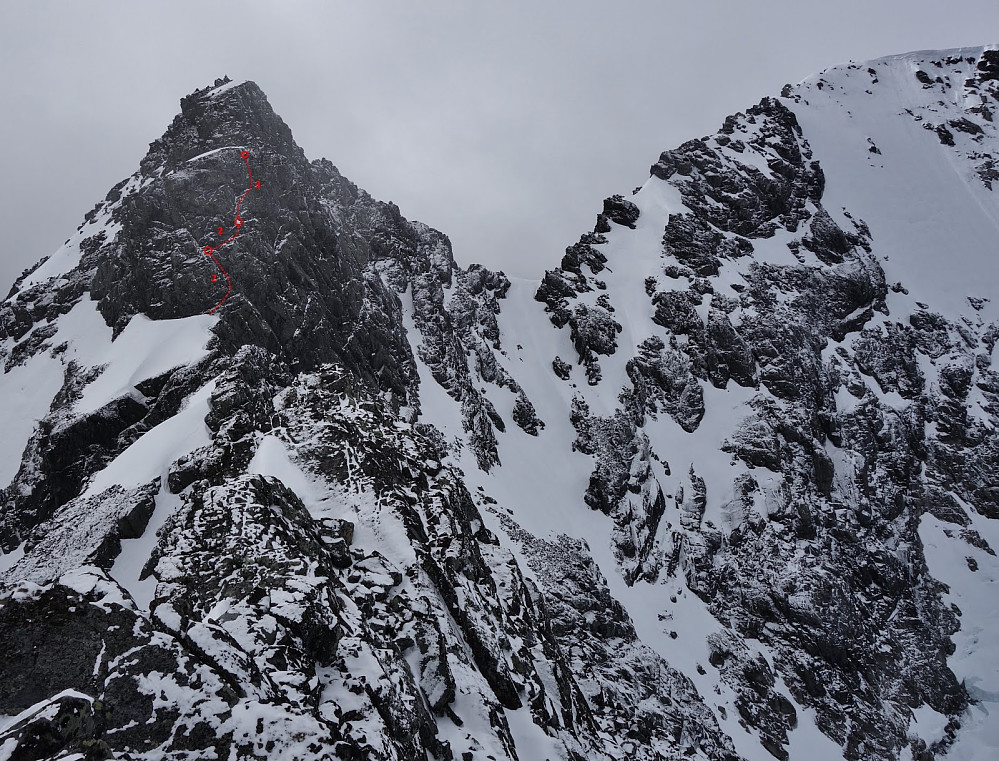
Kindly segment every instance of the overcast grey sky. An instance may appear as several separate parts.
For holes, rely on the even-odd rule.
[[[395,201],[408,218],[421,220],[449,234],[460,263],[478,261],[512,275],[536,277],[591,225],[603,197],[642,185],[660,151],[715,131],[724,117],[832,64],[914,50],[999,42],[999,4],[994,0],[811,0],[532,1],[256,2],[0,0],[0,298],[23,268],[55,250],[110,187],[133,172],[147,148],[179,111],[179,98],[223,75],[257,81],[310,158],[327,157],[349,178],[382,200]]]

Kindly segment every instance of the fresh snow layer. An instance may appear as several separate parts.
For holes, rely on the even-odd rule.
[[[94,476],[84,495],[94,495],[115,484],[128,488],[143,485],[158,477],[161,479],[161,489],[156,498],[154,513],[141,538],[121,541],[122,549],[111,571],[111,576],[129,592],[140,609],[147,609],[154,593],[155,581],[152,577],[139,581],[140,574],[158,539],[157,533],[167,519],[180,505],[180,497],[169,493],[167,486],[167,472],[171,463],[182,456],[211,443],[211,433],[203,421],[209,410],[209,399],[215,387],[214,379],[192,395],[179,413],[150,430]]]
[[[73,689],[65,689],[25,709],[16,715],[10,716],[0,714],[0,735],[9,728],[30,719],[54,719],[58,712],[60,705],[60,701],[64,698],[75,698],[93,702],[92,697]],[[0,753],[4,753],[4,746],[0,745]],[[10,756],[0,756],[0,758],[7,758]],[[11,746],[11,753],[15,747]]]
[[[207,93],[208,97],[215,97],[246,83],[247,80],[234,80],[212,89]]]
[[[179,413],[157,425],[132,444],[103,469],[95,474],[83,496],[95,495],[116,484],[127,489],[145,484],[159,476],[165,476],[164,469],[181,456],[211,443],[211,433],[203,421],[209,411],[209,398],[215,387],[213,379],[189,398],[185,407]]]
[[[14,567],[24,556],[24,549],[25,543],[23,542],[12,551],[5,554],[0,551],[0,578],[2,578],[10,568]]]
[[[311,478],[296,464],[292,460],[288,449],[284,442],[276,436],[268,434],[261,438],[256,451],[247,468],[247,473],[255,473],[276,478],[295,493],[308,507],[317,504],[322,498],[321,489],[315,479]]]
[[[20,287],[24,290],[38,283],[46,281],[70,271],[78,265],[81,255],[78,243],[84,238],[78,234],[64,244],[43,263],[23,280]]]
[[[321,477],[308,473],[295,462],[292,451],[283,440],[271,434],[266,434],[260,438],[256,451],[247,468],[247,473],[255,473],[276,478],[297,495],[315,519],[332,518],[347,520],[354,524],[352,547],[376,550],[398,567],[414,564],[417,560],[404,523],[394,510],[383,507],[376,494],[359,483],[344,485],[329,482]]]
[[[245,147],[243,146],[232,145],[234,146],[225,146],[207,151],[186,160],[188,164],[196,161],[219,153],[228,150],[241,150]]]
[[[66,274],[79,265],[82,253],[80,243],[103,232],[106,242],[112,242],[122,226],[118,223],[112,220],[112,212],[120,204],[120,200],[114,204],[104,203],[89,221],[81,226],[62,246],[24,279],[19,286],[20,293],[38,284],[43,283]],[[133,174],[121,189],[121,198],[134,193],[151,180],[143,180],[140,173]]]
[[[957,647],[947,663],[958,679],[964,681],[970,695],[979,702],[971,707],[949,757],[963,761],[984,761],[996,758],[996,750],[999,746],[999,724],[994,717],[999,716],[999,650],[995,647],[996,635],[999,630],[999,558],[969,544],[959,537],[960,528],[927,514],[921,518],[919,533],[924,546],[930,574],[950,588],[943,600],[957,606],[960,611],[960,630],[950,637]],[[968,509],[971,525],[992,547],[999,547],[999,523]],[[970,570],[969,559],[977,563],[977,571]]]
[[[212,336],[211,329],[218,320],[217,316],[201,315],[169,320],[151,320],[143,314],[135,315],[117,338],[112,340],[113,333],[100,314],[94,301],[82,299],[68,314],[59,319],[59,330],[53,344],[67,342],[69,347],[63,356],[66,361],[74,360],[83,368],[104,367],[98,377],[85,387],[74,408],[75,412],[82,415],[95,411],[109,402],[131,391],[135,384],[177,367],[196,363],[208,354],[206,346]]]
[[[141,579],[142,572],[159,539],[158,533],[169,517],[179,510],[182,504],[180,496],[171,494],[167,488],[165,474],[159,492],[156,496],[154,511],[146,528],[141,537],[121,541],[121,551],[109,573],[128,592],[139,611],[148,611],[155,593],[156,578],[151,575]]]
[[[510,731],[519,757],[525,761],[532,759],[557,761],[563,758],[563,751],[560,743],[550,737],[534,722],[528,706],[515,710],[504,709]]]
[[[23,452],[39,421],[48,413],[52,400],[61,387],[64,379],[62,362],[46,353],[40,353],[31,358],[23,365],[14,367],[8,372],[0,376],[0,397],[5,403],[0,406],[0,431],[4,432],[0,446],[0,483],[6,485],[13,479],[19,469]]]
[[[211,329],[218,320],[218,316],[200,315],[177,319],[154,320],[137,313],[115,340],[88,347],[89,351],[77,353],[82,361],[84,356],[94,366],[107,366],[97,379],[87,386],[75,407],[76,412],[83,414],[95,411],[108,402],[126,393],[138,383],[178,367],[194,364],[208,355],[207,344],[212,336]],[[94,326],[88,337],[101,330],[110,338],[110,330],[101,320],[103,328]]]
[[[802,101],[783,100],[795,114],[826,176],[824,207],[847,230],[853,226],[841,216],[843,207],[862,211],[889,283],[901,281],[911,293],[903,306],[910,308],[919,300],[950,317],[970,312],[967,296],[993,298],[984,315],[989,318],[999,317],[999,247],[999,192],[989,191],[972,171],[973,163],[962,155],[979,147],[968,135],[953,129],[956,147],[942,145],[935,131],[923,128],[925,123],[942,124],[964,116],[963,82],[972,72],[973,64],[946,65],[940,70],[930,62],[948,57],[980,57],[981,47],[888,57],[857,67],[841,66],[805,80],[794,89]],[[940,87],[924,88],[914,74],[918,70],[950,77],[953,87],[942,93]],[[867,68],[875,70],[878,83],[873,83]],[[903,298],[893,294],[892,308]],[[872,142],[882,153],[870,153]]]
[[[98,377],[86,386],[73,411],[81,415],[93,412],[109,402],[131,391],[135,384],[177,367],[196,363],[208,354],[206,347],[212,335],[211,330],[217,321],[217,316],[201,315],[172,320],[151,320],[143,315],[135,315],[116,340],[112,340],[112,331],[98,311],[96,302],[84,298],[56,321],[57,332],[47,343],[52,346],[67,345],[66,351],[55,357],[48,351],[41,351],[21,365],[0,376],[0,396],[16,402],[0,406],[0,430],[4,431],[3,442],[0,446],[0,483],[8,484],[17,473],[23,452],[39,421],[48,413],[52,400],[64,383],[65,364],[74,360],[81,368],[104,367]]]

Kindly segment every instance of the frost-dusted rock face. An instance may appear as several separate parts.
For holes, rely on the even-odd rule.
[[[181,100],[181,112],[128,180],[113,189],[58,252],[22,276],[0,307],[0,395],[8,454],[0,532],[0,756],[160,759],[315,758],[378,761],[757,759],[872,761],[993,756],[985,709],[999,711],[999,652],[991,645],[999,531],[999,376],[992,359],[999,332],[999,267],[994,263],[999,52],[973,49],[896,57],[833,69],[726,119],[719,132],[662,153],[641,189],[604,200],[593,227],[534,283],[455,262],[447,236],[366,195],[325,160],[308,161],[256,85],[222,80]],[[209,317],[222,292],[204,253],[247,185],[244,149],[262,186],[246,196],[241,235],[215,253],[233,278],[233,294]]]
[[[323,361],[341,361],[400,396],[412,381],[412,357],[400,323],[398,300],[370,270],[372,234],[408,226],[397,214],[363,195],[328,162],[309,162],[255,83],[248,82],[208,89],[182,99],[181,111],[162,138],[152,143],[136,177],[137,191],[123,195],[111,217],[123,228],[100,256],[90,290],[107,322],[119,330],[139,311],[157,320],[200,314],[214,307],[226,293],[226,284],[202,250],[223,238],[216,233],[221,225],[227,238],[234,229],[235,203],[250,183],[240,150],[248,150],[251,169],[262,185],[243,200],[239,237],[218,250],[216,257],[233,280],[233,294],[223,307],[216,332],[223,347],[232,350],[248,342],[264,347],[297,367],[309,368]],[[357,205],[369,206],[375,229],[361,233],[342,224],[343,211]]]
[[[202,249],[219,242],[218,227],[232,234],[236,200],[246,191],[249,178],[239,150],[248,150],[251,168],[262,187],[252,189],[242,205],[240,236],[217,251],[216,257],[232,278],[233,292],[221,310],[216,332],[221,350],[231,353],[247,342],[261,346],[296,367],[308,368],[332,360],[353,367],[359,376],[404,400],[415,379],[412,352],[403,330],[399,300],[388,283],[375,274],[375,260],[389,258],[403,259],[420,247],[440,247],[446,267],[454,267],[447,238],[423,226],[412,226],[393,205],[376,202],[339,174],[329,161],[309,162],[255,83],[210,87],[184,98],[179,113],[164,135],[153,143],[134,176],[115,187],[89,215],[80,232],[78,265],[56,284],[47,281],[20,291],[5,306],[2,318],[6,334],[18,338],[34,323],[68,306],[87,289],[116,333],[138,312],[155,319],[175,319],[208,312],[224,297],[228,284]]]

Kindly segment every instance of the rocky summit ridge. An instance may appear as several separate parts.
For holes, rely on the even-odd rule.
[[[0,416],[5,426],[0,523],[0,759],[547,759],[878,760],[988,757],[999,745],[987,717],[999,691],[994,585],[999,574],[999,404],[997,283],[999,50],[969,49],[911,54],[833,68],[727,119],[718,132],[662,153],[639,190],[606,198],[593,226],[534,282],[455,262],[448,237],[363,192],[326,160],[309,161],[255,83],[222,80],[181,100],[181,111],[130,177],[112,189],[59,251],[23,274],[0,307]],[[243,150],[261,183],[245,204],[239,236],[218,253],[234,284],[226,303],[204,250],[247,186]]]

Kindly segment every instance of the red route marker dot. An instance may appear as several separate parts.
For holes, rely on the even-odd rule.
[[[239,215],[242,202],[254,188],[261,188],[261,180],[254,180],[249,162],[250,151],[246,150],[239,150],[240,157],[245,161],[249,180],[249,187],[240,197],[236,204],[234,224],[236,228],[232,235],[219,243],[220,248],[235,240],[239,235],[243,220]],[[232,284],[229,275],[214,256],[217,251],[216,247],[206,246],[202,249],[204,254],[212,258],[215,265],[221,272],[227,282],[227,290],[225,294],[216,306],[207,312],[213,314],[227,301],[232,289]],[[224,226],[218,225],[218,233],[221,237],[224,233]],[[218,274],[212,273],[212,282],[218,282]]]

